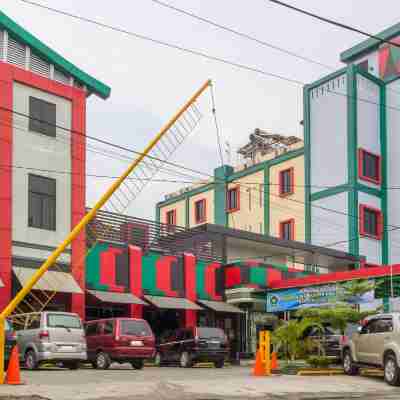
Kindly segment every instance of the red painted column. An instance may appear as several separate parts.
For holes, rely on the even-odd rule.
[[[196,285],[196,260],[195,256],[189,253],[185,253],[183,263],[184,261],[184,272],[185,294],[186,298],[194,302],[197,300]],[[193,327],[197,325],[197,310],[185,310],[185,327]]]
[[[171,273],[172,263],[179,262],[175,256],[163,256],[158,260],[156,262],[156,268],[157,272],[156,281],[157,288],[165,293],[166,296],[174,297],[178,297],[179,293],[171,289],[172,284],[171,283]]]
[[[86,182],[85,178],[86,150],[86,96],[84,92],[76,91],[72,103],[72,121],[71,144],[71,167],[72,171],[71,178],[71,227],[76,226],[85,214],[85,202]],[[72,243],[71,270],[72,274],[82,289],[83,294],[72,294],[71,311],[79,314],[82,319],[85,319],[85,292],[86,288],[85,279],[86,232],[84,229]]]
[[[142,281],[142,250],[140,247],[129,245],[128,248],[129,254],[130,282],[129,282],[131,293],[136,296],[141,298],[143,294]],[[133,304],[129,306],[129,313],[131,318],[143,318],[143,305],[137,305]]]
[[[100,284],[108,286],[108,290],[114,292],[124,292],[125,288],[116,284],[116,277],[117,263],[116,257],[124,252],[122,248],[110,248],[105,252],[100,253]]]
[[[207,266],[205,273],[205,289],[207,293],[211,298],[212,299],[218,301],[222,301],[222,296],[216,293],[216,273],[219,268],[221,268],[221,264],[216,262],[213,263]]]
[[[12,154],[13,132],[12,126],[13,120],[12,112],[8,111],[13,109],[13,84],[11,70],[4,64],[0,62],[0,74],[1,78],[0,83],[0,160],[1,167],[0,168],[0,207],[1,211],[0,226],[0,277],[4,285],[0,290],[0,310],[4,309],[11,299],[12,285],[12,168],[7,166],[12,166]]]

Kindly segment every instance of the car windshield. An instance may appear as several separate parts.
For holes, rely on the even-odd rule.
[[[152,334],[148,326],[145,322],[141,321],[123,320],[121,320],[120,325],[120,333],[121,335],[142,336],[151,336]]]
[[[202,327],[197,329],[197,334],[199,338],[205,339],[209,339],[213,338],[218,339],[224,339],[224,333],[221,329],[217,328],[206,328]]]
[[[49,327],[53,327],[80,329],[82,328],[81,322],[80,320],[77,316],[73,315],[63,314],[48,314],[47,317],[47,326]]]

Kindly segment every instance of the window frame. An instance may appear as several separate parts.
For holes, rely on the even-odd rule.
[[[279,171],[279,196],[284,197],[294,194],[294,167],[290,167],[283,170]],[[290,190],[286,192],[284,192],[284,181],[283,177],[285,173],[289,173],[290,181]]]
[[[194,202],[194,220],[196,224],[205,223],[207,219],[207,202],[206,198],[202,198],[197,200]],[[197,215],[197,205],[200,203],[204,203],[203,210],[204,210],[203,215],[201,218]]]
[[[48,177],[35,174],[30,174],[29,172],[28,177],[28,227],[30,228],[46,230],[55,232],[57,229],[57,180],[53,178]],[[31,194],[35,194],[37,196],[46,196],[47,199],[54,199],[54,220],[52,224],[49,224],[50,227],[44,226],[43,219],[43,214],[41,219],[40,224],[36,225],[31,220],[31,216],[33,212],[33,202]],[[43,193],[39,193],[31,190],[31,178],[37,178],[54,182],[55,186],[55,190],[54,195],[47,194]],[[42,208],[43,206],[42,202],[41,204]]]
[[[46,136],[55,138],[57,135],[57,105],[48,101],[42,99],[34,96],[29,96],[29,131],[35,132]],[[39,117],[32,115],[34,102],[41,103],[42,106],[47,106],[49,112],[50,108],[54,108],[54,121],[47,121],[42,115],[44,109],[40,108]]]
[[[295,219],[293,218],[291,218],[286,220],[280,221],[279,226],[279,238],[283,240],[295,240]],[[285,224],[289,224],[291,228],[290,235],[290,239],[285,239],[284,236],[284,225],[287,225]]]
[[[370,238],[377,240],[382,240],[383,234],[383,215],[381,210],[370,206],[365,204],[360,204],[359,209],[360,217],[360,221],[359,228],[360,236]],[[368,232],[366,232],[365,227],[365,212],[366,210],[371,211],[377,214],[377,234],[372,234]]]
[[[378,185],[380,185],[382,180],[382,174],[381,159],[381,155],[374,153],[373,153],[362,148],[358,148],[358,176],[360,180],[362,180]],[[365,175],[364,174],[363,166],[365,157],[366,154],[377,158],[377,164],[376,169],[377,167],[378,174],[377,178],[373,178]]]
[[[227,189],[226,196],[226,211],[229,213],[235,212],[240,210],[240,189],[239,185],[237,185],[233,187]],[[232,208],[230,207],[229,200],[230,197],[229,194],[231,191],[235,191],[236,193],[236,207]]]

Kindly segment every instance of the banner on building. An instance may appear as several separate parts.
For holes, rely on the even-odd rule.
[[[306,287],[302,288],[294,288],[272,291],[267,293],[267,312],[280,312],[313,307],[324,307],[337,304],[358,304],[369,303],[374,300],[374,290],[369,291],[361,296],[353,297],[349,297],[345,296],[345,286],[341,283],[335,283],[323,285]]]

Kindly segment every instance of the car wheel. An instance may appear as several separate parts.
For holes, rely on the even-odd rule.
[[[96,356],[96,365],[97,369],[101,369],[105,370],[109,368],[111,363],[109,356],[106,353],[102,352],[98,352]]]
[[[79,362],[75,361],[70,361],[66,362],[63,362],[63,366],[66,368],[70,369],[71,370],[77,370],[79,367]]]
[[[143,369],[144,365],[144,361],[141,359],[137,359],[139,360],[135,360],[131,361],[131,364],[134,369],[137,370]]]
[[[186,352],[182,352],[180,358],[180,366],[183,368],[188,368],[192,367],[192,361],[191,357],[189,353],[185,351]]]
[[[29,350],[25,355],[25,367],[29,370],[37,370],[39,366],[35,352],[33,350]]]
[[[162,366],[162,362],[161,355],[159,352],[157,352],[154,358],[154,362],[155,366],[160,367]]]
[[[358,373],[358,368],[353,362],[350,350],[346,350],[343,355],[343,367],[345,374],[350,375],[357,375]]]
[[[215,361],[214,364],[215,368],[223,368],[224,366],[224,361],[223,359],[221,360]]]
[[[387,383],[393,386],[399,386],[400,384],[400,373],[396,358],[394,354],[389,354],[385,357],[384,366],[384,378]]]

